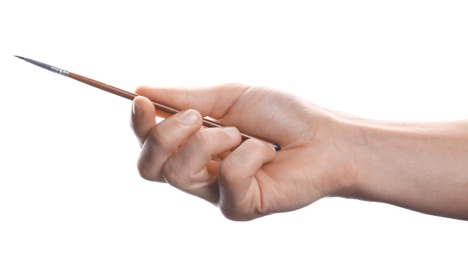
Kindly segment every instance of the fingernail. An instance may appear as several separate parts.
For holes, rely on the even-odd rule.
[[[138,118],[139,118],[143,117],[143,113],[144,115],[142,108],[136,103],[138,102],[133,101],[132,110],[133,115]]]
[[[196,114],[194,110],[187,110],[183,112],[178,116],[183,124],[187,125],[191,125],[195,124],[198,120],[197,114]]]
[[[230,137],[234,139],[238,138],[240,135],[240,133],[237,128],[233,127],[224,127],[224,129],[229,136]]]

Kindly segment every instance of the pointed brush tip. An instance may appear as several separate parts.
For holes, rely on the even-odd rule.
[[[16,57],[20,59],[23,59],[24,61],[25,58],[21,56],[15,55],[13,56]]]

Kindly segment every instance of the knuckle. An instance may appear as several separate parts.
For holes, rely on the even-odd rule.
[[[224,217],[230,220],[235,221],[240,221],[242,218],[238,215],[240,214],[236,214],[231,211],[227,211],[223,209],[221,211]]]
[[[236,155],[232,155],[229,159],[223,161],[221,164],[219,169],[220,173],[221,176],[226,179],[229,180],[233,178],[238,174],[236,174],[238,167],[238,163],[237,157]]]
[[[142,161],[144,160],[139,159],[137,163],[137,168],[139,173],[142,178],[148,180],[152,181],[154,178],[154,174],[153,174],[147,169],[146,164]]]
[[[159,128],[155,126],[151,130],[148,134],[147,139],[155,146],[159,146],[163,145],[163,141],[164,139],[160,132],[161,131],[158,131]]]
[[[249,213],[236,208],[237,209],[225,207],[221,207],[221,212],[225,218],[226,218],[233,221],[248,221],[256,218],[254,215],[250,214]]]
[[[143,179],[150,181],[154,181],[163,182],[163,180],[161,176],[158,171],[154,170],[155,171],[149,170],[147,163],[144,160],[140,159],[139,159],[137,163],[137,168],[140,175]]]
[[[164,176],[167,182],[171,185],[177,187],[181,187],[186,179],[186,175],[185,177],[181,172],[181,168],[178,164],[173,161],[166,163],[163,167]]]
[[[202,130],[197,132],[193,135],[193,139],[200,148],[203,149],[203,147],[206,147],[209,143],[210,145],[211,140],[207,134],[206,135],[206,131],[202,131]]]
[[[176,152],[177,148],[171,142],[170,138],[167,137],[167,134],[162,131],[156,126],[150,130],[150,131],[146,137],[143,143],[143,144],[147,143],[146,145],[152,148],[150,148],[150,149],[167,152]]]

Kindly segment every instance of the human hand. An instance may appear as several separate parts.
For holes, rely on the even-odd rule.
[[[325,196],[337,194],[344,191],[353,184],[354,180],[350,163],[340,151],[346,145],[343,138],[346,134],[341,131],[329,111],[292,95],[272,89],[234,84],[229,84],[208,88],[161,88],[139,87],[136,92],[141,95],[134,100],[132,119],[132,126],[142,148],[138,164],[138,170],[143,178],[154,181],[166,182],[181,190],[204,199],[218,206],[226,217],[233,220],[249,220],[273,213],[290,211],[301,208]],[[156,123],[155,118],[158,114],[149,99],[159,103],[169,104],[181,112]],[[237,127],[209,128],[202,128],[202,119],[205,115],[213,118],[223,125]],[[239,131],[280,145],[283,149],[276,153],[271,143],[253,139],[242,142]]]

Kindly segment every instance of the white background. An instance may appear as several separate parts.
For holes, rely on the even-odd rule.
[[[467,259],[468,222],[425,215],[388,205],[336,198],[322,200],[303,209],[246,222],[233,222],[225,219],[215,206],[162,184],[149,182],[140,178],[135,167],[139,148],[129,126],[131,102],[28,64],[11,55],[23,55],[132,91],[139,85],[188,86],[212,85],[232,81],[284,89],[326,107],[372,118],[387,120],[447,120],[468,118],[467,88],[468,84],[468,4],[464,1],[140,1],[54,1],[10,0],[0,2],[0,119],[0,259],[345,259]]]

